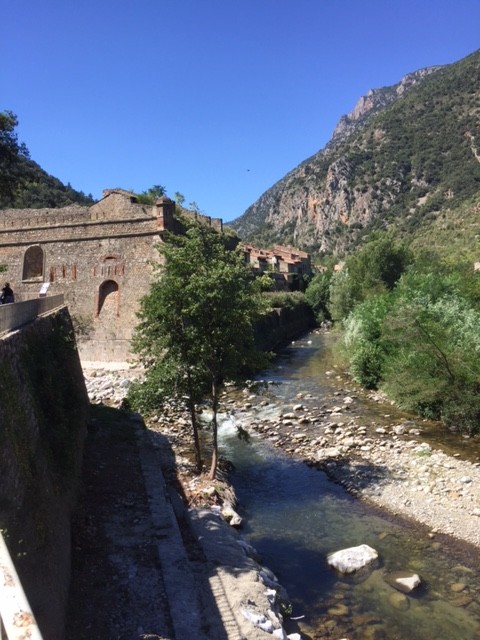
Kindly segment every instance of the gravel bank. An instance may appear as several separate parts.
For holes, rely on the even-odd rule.
[[[356,398],[346,394],[333,396],[320,408],[311,407],[311,399],[300,394],[290,406],[274,409],[264,395],[258,396],[249,394],[243,402],[230,401],[229,410],[242,425],[247,425],[258,434],[286,453],[326,472],[331,479],[345,487],[348,492],[396,515],[413,519],[431,529],[432,534],[443,533],[480,547],[480,463],[460,459],[457,455],[450,455],[424,441],[421,429],[414,422],[407,420],[398,424],[391,424],[386,420],[383,426],[366,426],[355,416]]]
[[[394,514],[413,519],[431,528],[432,534],[443,533],[480,547],[480,462],[470,462],[433,447],[422,439],[421,426],[409,421],[393,425],[386,419],[384,425],[372,427],[365,424],[356,416],[357,398],[353,395],[337,393],[326,400],[321,407],[315,407],[313,398],[301,394],[288,406],[276,406],[268,392],[256,395],[246,390],[241,395],[224,394],[224,410],[233,417],[246,429],[257,434],[288,454],[324,470],[334,481],[344,486],[350,493]],[[104,401],[108,399],[119,406],[125,396],[131,379],[139,376],[136,371],[95,371],[86,372],[87,387],[92,401]],[[171,435],[172,446],[177,446],[180,461],[188,455],[189,445],[181,428]],[[189,422],[180,418],[180,428]],[[172,420],[163,426],[172,428]]]

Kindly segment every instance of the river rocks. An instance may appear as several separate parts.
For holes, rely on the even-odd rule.
[[[352,573],[362,568],[378,558],[378,554],[376,550],[365,544],[363,544],[358,546],[345,549],[332,553],[327,556],[327,561],[328,565],[334,568],[341,573],[347,574]]]
[[[345,616],[349,614],[349,609],[345,604],[339,603],[328,609],[328,614],[332,616]]]
[[[358,416],[345,417],[347,405],[340,406],[336,394],[324,399],[320,406],[313,405],[319,398],[308,400],[307,394],[301,393],[289,404],[275,406],[275,398],[268,394],[268,413],[259,403],[265,399],[259,395],[244,423],[247,430],[255,422],[257,432],[276,439],[272,443],[289,454],[325,471],[331,479],[345,487],[352,495],[366,499],[394,513],[411,517],[440,532],[454,535],[473,544],[480,545],[480,464],[459,459],[433,447],[430,443],[415,439],[423,432],[412,420],[396,421],[385,412],[383,416],[384,422],[361,424]],[[299,416],[307,416],[311,423],[299,424]],[[300,396],[302,401],[302,411],[294,411]],[[289,420],[289,424],[282,424],[282,419]],[[343,397],[357,398],[351,394]]]
[[[403,611],[408,610],[410,605],[408,597],[402,593],[398,592],[394,592],[390,594],[388,599],[391,605],[395,608]]]
[[[231,505],[226,503],[221,510],[221,513],[224,518],[231,526],[236,527],[240,527],[242,524],[242,519],[240,515],[235,511]]]
[[[409,593],[419,586],[422,583],[419,575],[415,573],[404,571],[396,571],[384,575],[383,577],[386,583],[402,593]]]
[[[122,370],[92,369],[84,370],[85,382],[89,398],[92,403],[103,403],[120,408],[126,397],[131,383],[139,378],[139,371],[126,369]]]

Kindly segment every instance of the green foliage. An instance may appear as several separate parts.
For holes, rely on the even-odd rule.
[[[153,205],[157,199],[161,197],[166,195],[166,187],[159,185],[155,185],[147,190],[140,193],[141,194],[136,194],[136,197],[139,202],[143,204],[149,204]]]
[[[391,234],[378,232],[371,235],[368,241],[363,247],[348,258],[342,271],[333,274],[330,286],[330,303],[329,310],[333,319],[338,320],[345,319],[358,303],[392,289],[413,258],[409,250],[404,246],[394,240]]]
[[[10,111],[0,112],[0,208],[14,207],[21,208],[62,207],[73,203],[86,204],[93,204],[92,196],[87,196],[81,192],[75,191],[69,184],[65,186],[57,179],[44,172],[36,163],[29,159],[29,154],[25,145],[19,142],[15,130],[18,124],[17,116]]]
[[[16,188],[19,179],[20,157],[28,157],[28,152],[25,146],[19,143],[15,130],[18,124],[18,120],[15,114],[10,111],[0,112],[0,202],[5,202],[9,203],[13,202]]]
[[[348,268],[344,266],[344,268],[339,271],[334,272],[331,279],[329,293],[329,303],[328,310],[333,321],[341,321],[349,315],[358,300],[355,288],[355,284],[349,275]]]
[[[256,243],[284,243],[292,239],[313,251],[320,245],[338,256],[348,252],[362,241],[362,235],[376,229],[394,228],[399,238],[414,240],[425,247],[432,245],[430,230],[433,226],[435,239],[447,253],[452,250],[448,237],[454,235],[455,249],[462,249],[462,235],[471,252],[475,251],[474,231],[471,227],[471,215],[479,216],[479,211],[466,206],[480,192],[480,165],[478,161],[480,133],[480,50],[458,62],[438,69],[423,78],[418,73],[414,84],[404,83],[400,94],[396,86],[377,90],[369,97],[373,107],[362,117],[344,124],[344,133],[336,135],[326,148],[305,161],[272,187],[233,224],[243,238]],[[310,216],[295,221],[293,231],[290,213],[293,209],[303,210],[313,200],[326,203],[317,207],[316,214],[322,223],[315,225],[312,233]],[[345,213],[352,219],[345,224],[339,223],[338,216],[332,216],[331,192],[345,202]],[[437,216],[445,214],[448,219],[455,212],[452,222],[455,234],[447,233]],[[355,219],[355,215],[361,215],[361,222]]]
[[[474,433],[480,430],[480,311],[478,303],[478,279],[472,273],[467,280],[461,272],[444,263],[434,261],[429,265],[420,261],[417,267],[404,273],[394,289],[356,306],[345,322],[344,345],[349,357],[351,372],[355,379],[366,387],[381,386],[399,406],[433,419],[441,420],[451,427]]]
[[[282,308],[290,309],[292,310],[304,305],[306,300],[305,296],[302,292],[272,291],[270,292],[265,292],[264,297],[269,309]]]
[[[174,197],[176,203],[181,207],[182,207],[185,201],[185,197],[179,192],[175,192]]]
[[[384,359],[382,351],[379,345],[373,342],[361,342],[356,349],[351,355],[350,364],[350,368],[353,378],[363,386],[368,389],[376,389],[381,379],[381,375]]]
[[[29,159],[29,154],[25,145],[19,143],[15,129],[18,124],[17,116],[9,111],[0,113],[0,208],[51,208],[67,206],[74,203],[89,205],[94,203],[93,198],[73,189],[70,184],[66,185],[41,169],[38,164]]]
[[[394,347],[385,375],[385,389],[402,406],[442,420],[451,426],[474,432],[479,429],[480,399],[478,392],[480,384],[480,313],[462,293],[457,274],[421,273],[415,272],[402,279],[395,296],[394,312],[386,318],[385,331]]]
[[[305,292],[305,299],[311,307],[314,313],[317,324],[321,324],[325,320],[331,320],[331,315],[329,310],[330,298],[330,288],[333,272],[332,270],[328,270],[315,274],[309,283]]]
[[[389,346],[383,336],[383,323],[391,305],[392,296],[387,293],[368,300],[356,306],[345,322],[344,344],[350,359],[350,369],[355,380],[367,388],[376,388],[382,379],[384,362],[388,352]]]
[[[265,358],[260,355],[254,345],[253,323],[264,307],[257,282],[251,278],[251,271],[244,265],[242,253],[228,249],[228,239],[206,225],[192,225],[183,236],[169,236],[167,243],[158,247],[166,262],[159,269],[157,280],[153,283],[150,293],[142,300],[139,325],[134,340],[134,348],[140,355],[147,369],[146,384],[159,390],[149,392],[150,402],[157,398],[161,403],[164,388],[178,397],[186,393],[191,407],[207,385],[214,416],[212,427],[213,438],[211,476],[215,476],[217,460],[217,414],[220,385],[226,380],[234,380],[265,364]]]

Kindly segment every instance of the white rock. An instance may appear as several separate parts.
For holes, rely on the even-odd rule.
[[[421,580],[418,574],[405,571],[397,571],[385,575],[384,580],[394,588],[403,593],[409,593],[421,584]]]
[[[365,544],[348,548],[332,553],[327,556],[327,563],[342,573],[351,573],[365,566],[374,560],[378,558],[378,554],[376,550]]]

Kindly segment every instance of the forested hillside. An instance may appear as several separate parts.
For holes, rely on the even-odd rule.
[[[418,243],[434,241],[442,249],[452,250],[451,237],[458,235],[458,249],[469,238],[480,232],[479,196],[480,186],[480,50],[455,64],[425,70],[406,76],[398,85],[369,92],[350,115],[342,118],[330,143],[320,152],[308,159],[277,183],[232,224],[242,238],[265,245],[276,242],[290,243],[320,254],[346,255],[373,230],[394,229],[398,236]]]
[[[45,172],[37,163],[30,159],[27,147],[18,141],[18,137],[15,130],[18,124],[17,117],[10,111],[0,112],[0,209],[9,208],[52,208],[66,206],[73,203],[84,204],[93,204],[92,196],[86,196],[83,192],[74,190],[69,184],[65,185],[59,180]]]

